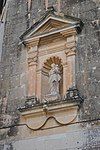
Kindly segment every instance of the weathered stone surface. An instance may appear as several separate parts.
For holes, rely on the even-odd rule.
[[[60,134],[50,135],[49,137],[47,136],[40,137],[29,139],[21,139],[14,141],[16,140],[12,139],[12,144],[11,142],[7,140],[8,141],[7,143],[3,145],[3,144],[0,145],[2,149],[0,150],[6,150],[8,147],[11,150],[15,150],[13,149],[20,150],[41,150],[39,149],[44,150],[64,150],[68,149],[77,150],[99,150],[100,146],[99,135],[99,128],[95,127],[86,127],[86,128],[79,130],[76,129],[72,132],[66,131],[66,133]]]
[[[84,102],[79,115],[81,120],[88,119],[95,119],[99,117],[100,113],[100,30],[100,26],[94,26],[93,21],[100,19],[100,5],[99,0],[62,0],[61,3],[61,11],[68,15],[79,18],[83,21],[84,25],[82,32],[78,35],[76,53],[77,51],[76,60],[76,80],[77,86],[79,90],[84,97]],[[22,50],[23,49],[19,43],[20,41],[19,36],[30,26],[40,18],[44,14],[45,8],[44,2],[40,0],[32,1],[32,4],[30,12],[30,20],[28,20],[27,11],[27,2],[23,0],[9,0],[6,20],[5,27],[5,31],[3,43],[3,48],[0,69],[0,97],[7,96],[7,113],[16,113],[17,107],[24,103],[27,95],[27,79],[26,60],[27,58],[26,51]],[[40,150],[40,146],[43,150],[60,149],[58,150],[65,149],[71,149],[90,150],[95,149],[99,150],[100,144],[98,137],[100,136],[99,129],[94,126],[94,127],[90,129],[86,129],[82,128],[82,131],[74,131],[80,133],[73,135],[73,133],[69,133],[63,136],[62,142],[61,141],[62,136],[47,137],[40,139],[33,139],[33,141],[30,140],[28,144],[27,141],[16,141],[12,147],[11,141],[12,139],[5,141],[5,147],[1,140],[0,150],[14,150],[14,148],[19,149],[17,150],[22,150],[21,144],[27,149],[33,150],[33,142],[35,149]],[[3,135],[0,131],[0,139],[4,140],[7,136],[5,132]],[[54,0],[50,0],[50,5],[54,5],[54,6],[57,11],[56,5]],[[2,106],[2,98],[0,101],[0,106]],[[82,134],[81,139],[79,134]],[[30,149],[29,148],[30,143],[31,144]],[[58,144],[61,142],[62,144]]]

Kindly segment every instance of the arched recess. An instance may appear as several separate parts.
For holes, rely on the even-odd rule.
[[[63,67],[61,58],[60,58],[57,56],[53,56],[49,58],[44,62],[42,69],[42,75],[41,90],[41,95],[43,99],[46,95],[50,94],[50,90],[49,79],[49,71],[51,70],[51,66],[53,63],[58,65],[60,72],[61,79],[59,85],[59,92],[61,97],[62,97],[63,91]]]

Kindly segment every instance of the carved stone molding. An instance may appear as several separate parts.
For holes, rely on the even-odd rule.
[[[29,48],[33,47],[38,46],[39,40],[39,38],[34,38],[36,39],[32,38],[28,38],[30,39],[24,40],[25,45]]]
[[[76,28],[70,28],[66,31],[62,31],[60,32],[63,37],[65,38],[69,36],[76,35],[77,33],[75,29]]]
[[[46,101],[42,103],[35,103],[35,105],[31,104],[32,107],[22,108],[24,109],[19,109],[19,110],[21,114],[21,119],[20,123],[23,124],[23,123],[27,125],[24,129],[25,133],[28,132],[27,128],[32,129],[30,130],[36,131],[40,131],[42,129],[51,128],[55,128],[57,126],[67,125],[72,122],[77,121],[78,113],[78,106],[76,102],[71,103],[67,103],[67,101],[65,100],[62,101],[56,102],[48,102]],[[69,115],[69,110],[72,113],[70,114]],[[19,134],[21,132],[20,128],[19,130]],[[35,134],[35,132],[34,133],[33,137]],[[33,108],[35,109],[32,109]]]
[[[67,57],[74,55],[76,55],[76,51],[74,47],[73,49],[69,49],[71,50],[65,52],[65,53]]]
[[[32,59],[28,59],[28,64],[29,68],[31,66],[33,66],[37,64],[37,58],[36,57]]]
[[[34,52],[34,48],[31,48],[28,52],[28,66],[36,65],[38,58],[37,46],[36,48],[35,46],[35,50]]]

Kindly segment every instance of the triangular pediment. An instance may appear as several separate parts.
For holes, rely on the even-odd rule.
[[[55,33],[61,30],[61,29],[73,27],[73,28],[77,26],[79,27],[81,22],[81,20],[73,17],[64,15],[65,14],[59,14],[58,16],[57,12],[56,12],[53,10],[49,10],[43,17],[29,28],[26,32],[22,34],[20,38],[25,40],[26,39],[32,38],[37,36],[42,37],[43,37],[44,33],[46,36],[48,33],[52,33],[56,32]]]
[[[32,33],[36,35],[37,34],[49,32],[55,30],[59,29],[66,26],[70,26],[70,24],[66,22],[57,20],[56,18],[52,18],[52,17],[48,19],[40,28],[36,29],[36,31]]]

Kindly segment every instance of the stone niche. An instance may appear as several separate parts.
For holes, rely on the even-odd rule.
[[[57,121],[57,117],[62,120],[57,122],[65,123],[71,122],[74,118],[75,121],[76,117],[78,108],[78,104],[79,98],[78,100],[77,94],[75,99],[67,103],[66,97],[64,101],[64,98],[67,91],[76,85],[75,80],[75,57],[77,49],[76,48],[76,44],[77,34],[81,31],[82,23],[80,19],[75,18],[62,14],[62,13],[58,15],[53,8],[50,8],[41,19],[37,22],[23,34],[20,38],[27,49],[28,76],[28,96],[27,101],[24,107],[20,108],[19,109],[22,115],[21,119],[21,123],[30,122],[30,126],[35,128],[41,126],[45,126],[50,118],[50,122],[47,126],[47,128],[56,126]],[[66,118],[65,120],[64,122],[64,118]],[[77,101],[74,100],[77,99]]]
[[[61,98],[64,97],[65,94],[68,89],[74,86],[75,86],[75,64],[76,44],[76,40],[78,31],[81,30],[81,21],[78,19],[72,17],[66,16],[63,14],[59,14],[59,15],[55,12],[53,8],[50,8],[39,22],[36,23],[29,29],[20,37],[23,43],[26,45],[27,49],[28,56],[27,60],[28,64],[28,96],[35,96],[40,100],[45,98],[45,96],[50,95],[50,92],[49,73],[52,68],[52,64],[54,64],[58,66],[59,70],[59,74],[61,78],[58,85],[59,89],[59,94]]]

